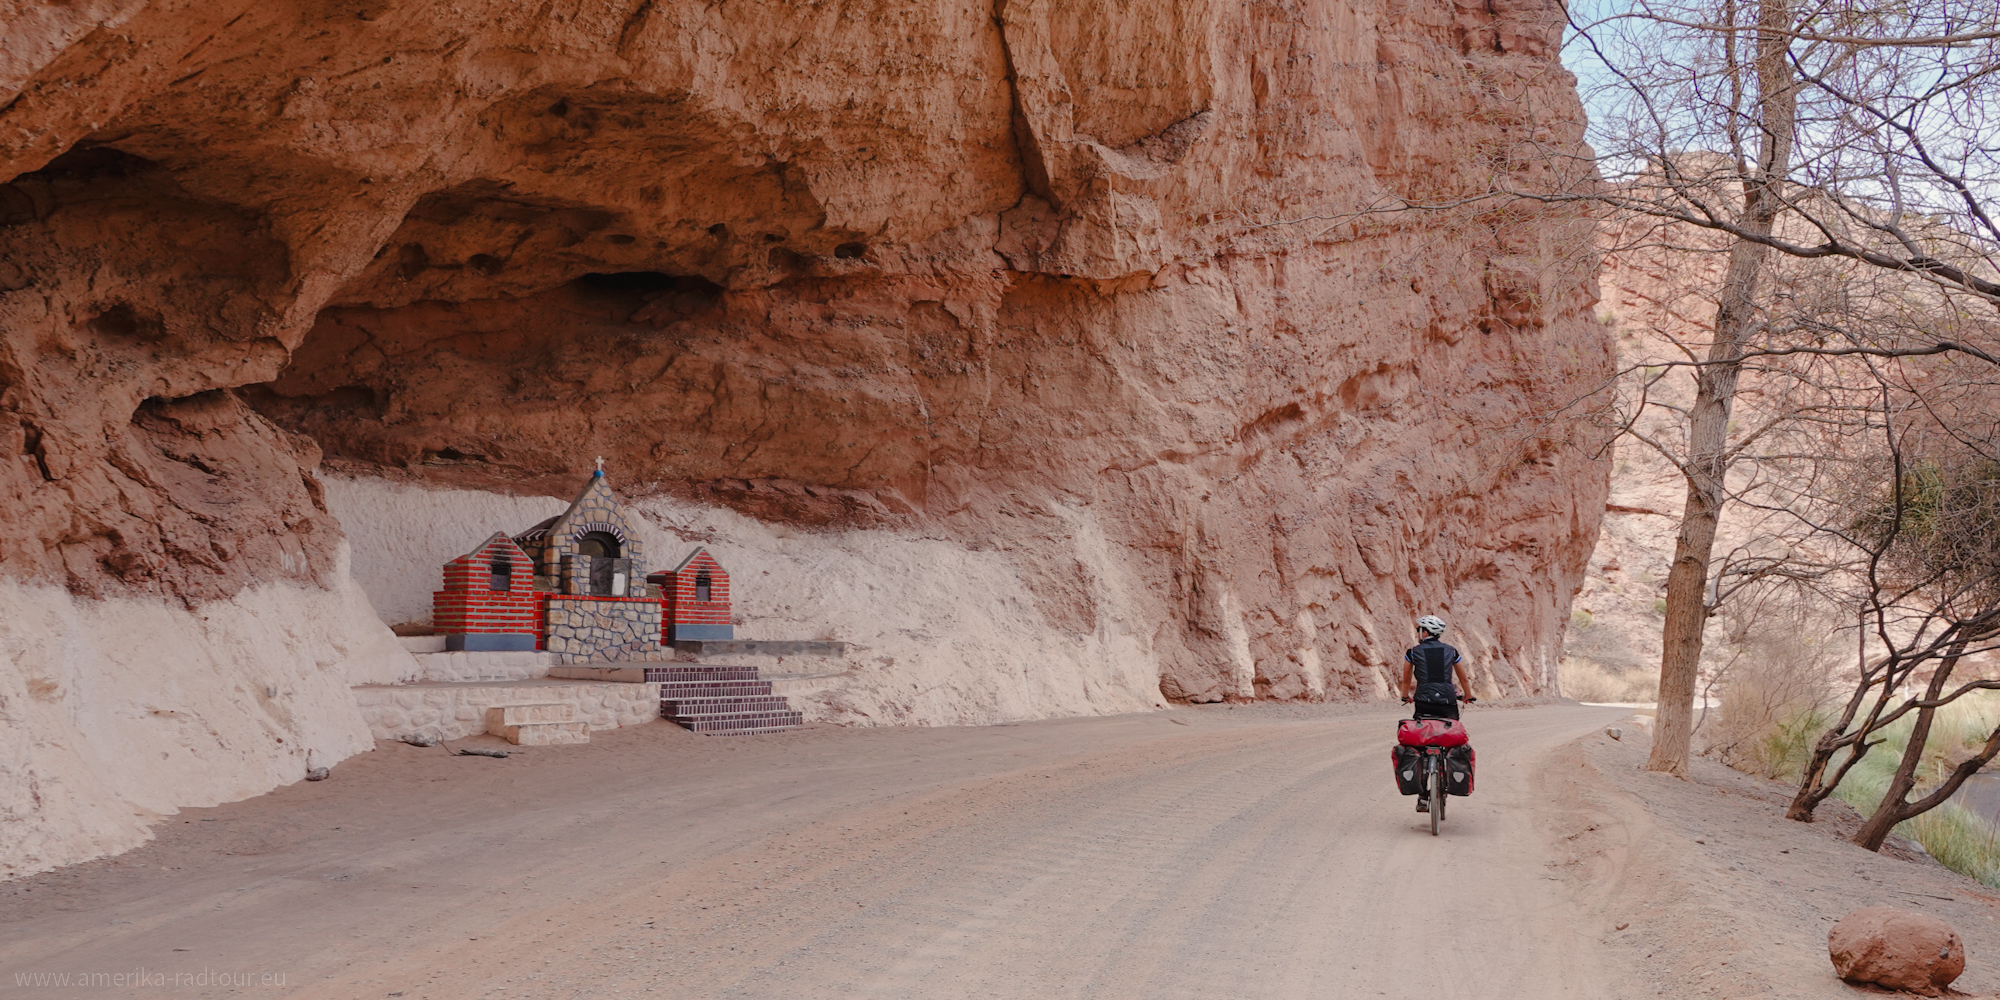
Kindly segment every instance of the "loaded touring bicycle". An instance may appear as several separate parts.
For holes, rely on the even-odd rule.
[[[1456,719],[1414,718],[1399,722],[1397,744],[1392,750],[1392,762],[1399,793],[1419,797],[1419,809],[1428,812],[1432,834],[1436,835],[1444,819],[1448,797],[1469,795],[1473,791],[1475,756],[1464,726]]]

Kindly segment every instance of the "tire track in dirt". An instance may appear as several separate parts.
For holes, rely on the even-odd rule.
[[[1485,996],[1589,997],[1600,981],[1549,868],[1557,861],[1531,814],[1535,792],[1527,783],[1536,755],[1590,727],[1594,714],[1497,712],[1472,721],[1487,762],[1479,796],[1457,801],[1443,837],[1433,839],[1385,774],[1388,725],[1374,718],[1193,734],[1164,750],[1154,746],[954,787],[912,802],[888,822],[843,815],[839,841],[818,845],[820,868],[787,872],[789,901],[733,911],[729,923],[696,919],[681,933],[690,942],[734,940],[735,953],[697,944],[676,978],[709,983],[718,997],[914,997],[952,995],[1152,997],[1398,995],[1414,975],[1479,984]],[[713,873],[695,866],[675,878],[690,901],[724,899],[737,884]],[[730,867],[769,862],[789,850],[766,842],[730,858]],[[1436,932],[1439,913],[1459,914],[1449,938]],[[633,967],[623,982],[646,982],[651,971]]]
[[[1534,777],[1552,749],[1616,714],[1565,706],[1475,713],[1468,721],[1482,756],[1479,794],[1455,801],[1441,838],[1395,792],[1385,764],[1396,712],[1381,706],[1257,706],[955,730],[813,730],[736,744],[664,733],[611,734],[604,745],[531,755],[510,771],[385,752],[284,804],[254,800],[213,811],[270,846],[255,859],[213,853],[224,826],[187,825],[173,840],[77,876],[64,912],[8,922],[0,973],[38,961],[89,969],[197,942],[206,965],[290,968],[293,997],[525,997],[1124,998],[1402,996],[1460,983],[1485,998],[1606,996],[1590,938],[1552,875],[1561,860]],[[129,861],[176,872],[134,879]],[[225,903],[190,904],[188,888]]]

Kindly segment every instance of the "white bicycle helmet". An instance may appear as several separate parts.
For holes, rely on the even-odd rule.
[[[1441,619],[1433,615],[1427,615],[1418,619],[1415,624],[1418,629],[1433,637],[1441,636],[1447,627],[1446,623]]]

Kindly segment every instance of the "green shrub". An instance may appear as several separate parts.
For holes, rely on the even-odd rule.
[[[1798,780],[1819,736],[1834,721],[1831,713],[1821,708],[1809,708],[1797,712],[1775,723],[1767,733],[1752,743],[1748,759],[1758,772],[1767,777],[1792,781]]]
[[[2000,832],[1986,819],[1955,804],[1949,803],[1898,825],[1896,834],[1914,841],[1947,867],[2000,889]],[[2000,719],[2000,694],[1977,691],[1938,711],[1918,771],[1914,798],[1935,787],[1957,762],[1975,753]],[[1883,742],[1869,751],[1851,771],[1834,794],[1867,816],[1881,803],[1914,728],[1915,712],[1877,734]],[[1829,767],[1836,766],[1847,758],[1838,755]]]
[[[1898,825],[1897,833],[1922,845],[1924,849],[1945,866],[1996,888],[2000,888],[2000,830],[1982,817],[1953,803],[1948,803]]]

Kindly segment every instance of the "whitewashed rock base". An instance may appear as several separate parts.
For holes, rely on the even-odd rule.
[[[453,740],[488,732],[488,709],[508,706],[562,704],[573,706],[573,720],[594,731],[644,724],[660,717],[660,686],[656,683],[611,683],[580,681],[529,680],[506,682],[432,683],[358,686],[352,690],[365,722],[376,739],[408,739]]]
[[[458,683],[480,681],[506,681],[536,679],[547,675],[551,667],[562,661],[556,654],[538,651],[496,652],[492,651],[416,653],[413,657],[420,669],[415,681],[437,683]]]

